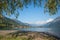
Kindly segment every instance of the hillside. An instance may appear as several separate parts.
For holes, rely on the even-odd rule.
[[[5,17],[0,17],[0,30],[3,29],[9,29],[20,28],[28,28],[29,27],[27,23],[27,26],[26,24],[21,22],[17,20],[15,20]]]
[[[46,27],[51,28],[60,28],[60,17],[57,17],[57,18],[50,22],[46,24]]]

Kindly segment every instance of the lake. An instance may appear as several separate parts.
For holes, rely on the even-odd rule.
[[[47,32],[53,35],[60,37],[60,28],[23,28],[21,29],[19,28],[15,30],[17,30],[27,31],[31,31],[42,32],[46,32],[47,34]]]

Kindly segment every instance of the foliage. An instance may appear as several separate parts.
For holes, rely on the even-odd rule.
[[[13,14],[17,17],[19,14],[18,9],[22,10],[23,9],[26,7],[31,7],[30,6],[32,4],[35,6],[33,7],[39,6],[40,7],[43,1],[44,3],[45,8],[44,6],[45,10],[46,13],[46,11],[51,12],[49,13],[53,15],[54,13],[55,15],[58,10],[57,9],[59,8],[60,4],[60,0],[0,0],[0,14],[3,14],[5,11],[7,15],[9,15]],[[28,6],[28,5],[29,5],[29,6]]]
[[[60,0],[47,0],[45,6],[45,11],[51,12],[50,13],[50,15],[53,15],[57,13],[59,9],[60,5]]]

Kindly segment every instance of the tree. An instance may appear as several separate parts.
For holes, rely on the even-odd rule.
[[[24,7],[29,7],[30,5],[31,3],[32,5],[33,3],[34,7],[39,6],[40,7],[43,1],[44,3],[44,9],[45,11],[43,12],[50,12],[48,13],[52,15],[56,14],[56,12],[60,9],[58,9],[60,5],[60,0],[0,0],[0,18],[4,12],[8,15],[14,14],[17,18],[18,14],[19,14],[17,9],[21,8],[20,9],[20,10],[24,9]],[[28,5],[29,5],[29,6],[28,6]]]

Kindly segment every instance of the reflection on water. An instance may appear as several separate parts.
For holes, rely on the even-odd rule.
[[[21,28],[23,29],[18,29],[16,30],[28,31],[32,31],[43,32],[47,32],[57,36],[60,37],[60,28]]]
[[[22,28],[24,29],[20,29],[18,30],[29,31],[33,31],[42,32],[46,32],[51,30],[51,28]]]
[[[32,31],[43,32],[48,32],[49,33],[57,36],[60,37],[60,28],[21,28],[23,29],[17,28],[16,30],[28,31]]]

